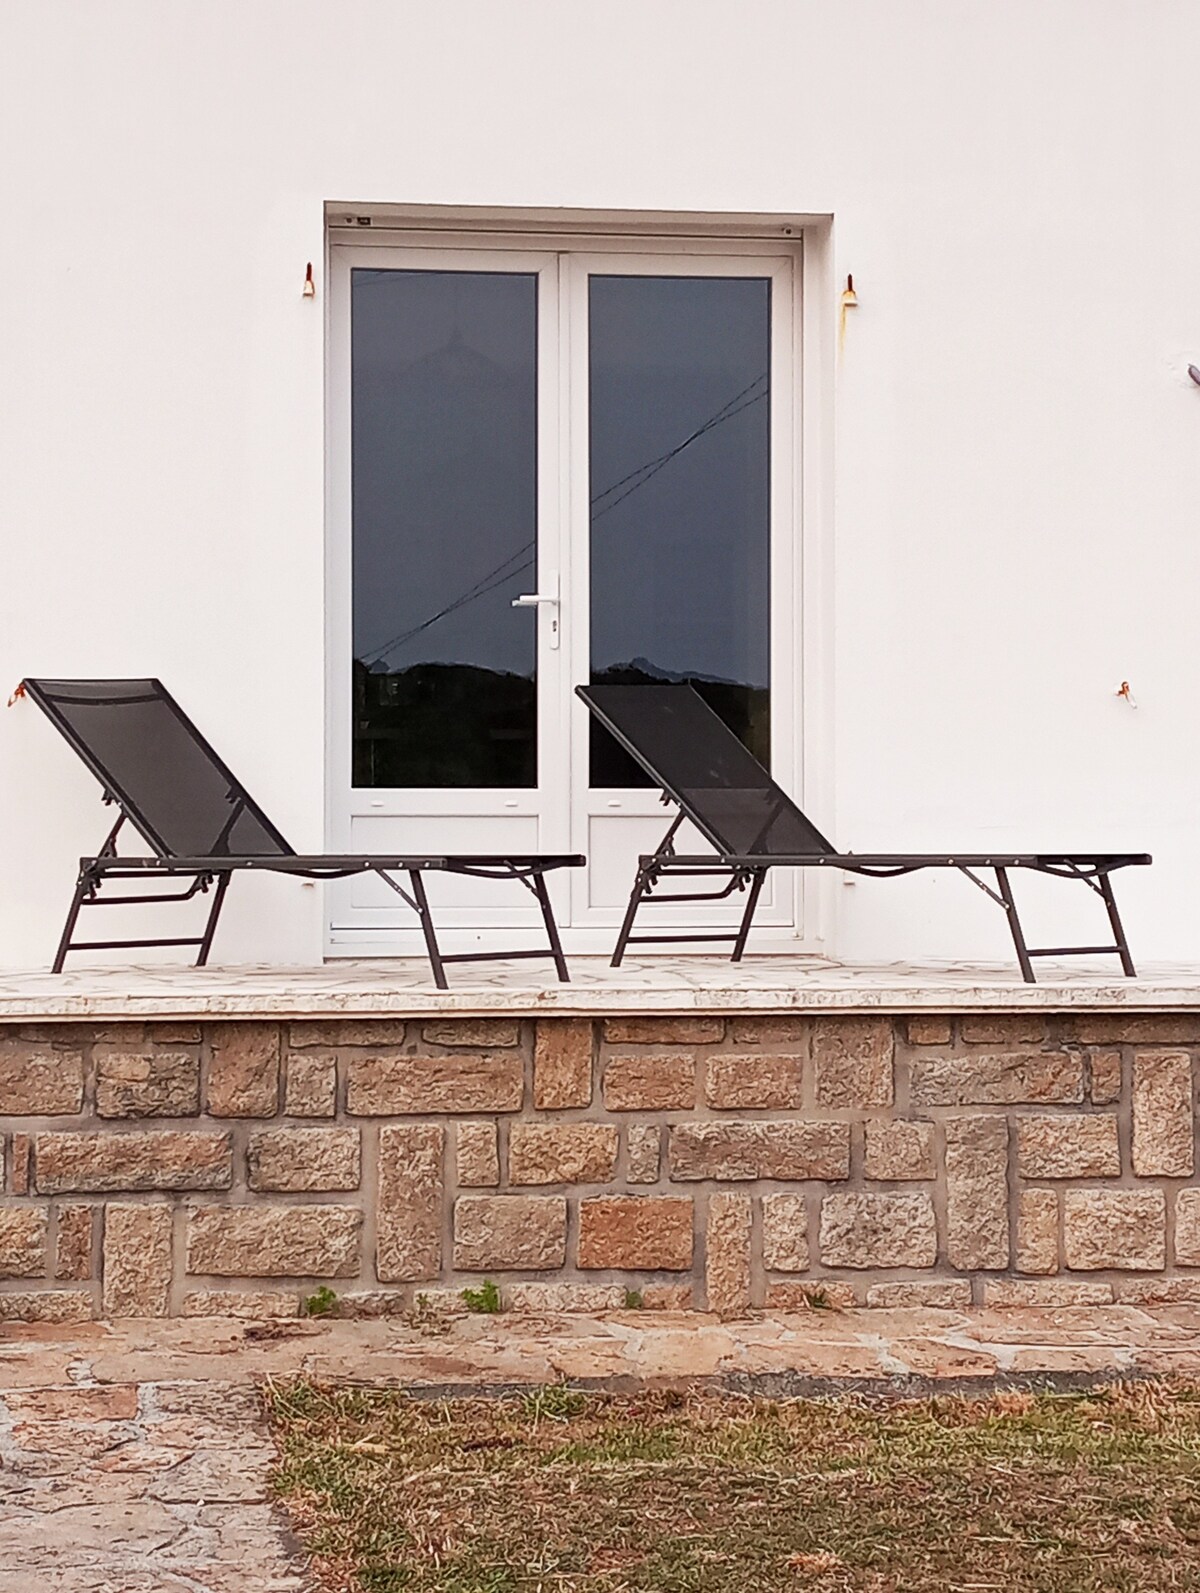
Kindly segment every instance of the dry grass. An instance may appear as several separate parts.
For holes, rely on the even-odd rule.
[[[396,1392],[328,1388],[301,1381],[267,1388],[266,1405],[281,1452],[274,1483],[328,1593],[849,1593],[1125,1593],[1140,1590],[1200,1590],[1200,1387],[1132,1382],[1101,1391],[881,1402],[746,1400],[709,1394],[602,1397],[552,1389],[521,1398],[424,1402]]]

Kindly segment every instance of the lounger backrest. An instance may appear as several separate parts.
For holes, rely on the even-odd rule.
[[[737,856],[806,856],[832,853],[834,849],[699,694],[688,684],[585,685],[575,688],[592,713],[680,807],[703,834],[723,854]]]
[[[293,850],[158,680],[77,681],[29,679],[23,683],[30,697],[37,702],[158,855],[167,857],[292,856]]]

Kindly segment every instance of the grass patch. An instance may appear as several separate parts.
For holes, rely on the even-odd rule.
[[[765,1401],[706,1394],[585,1395],[562,1387],[499,1400],[419,1401],[393,1391],[334,1388],[299,1381],[268,1386],[264,1398],[281,1453],[273,1481],[328,1593],[880,1593],[1152,1593],[1200,1589],[1200,1388],[1188,1384],[1130,1383],[1088,1393],[999,1394],[984,1399]]]

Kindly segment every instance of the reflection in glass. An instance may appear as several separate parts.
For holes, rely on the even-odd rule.
[[[754,278],[682,278],[593,275],[590,279],[591,678],[592,682],[690,681],[765,766],[769,766],[769,694],[770,280]],[[598,724],[592,723],[591,786],[646,786],[650,780]]]
[[[536,785],[536,625],[529,612],[512,610],[511,597],[532,588],[536,541],[536,278],[533,274],[356,269],[352,272],[353,782],[356,787],[530,787]]]

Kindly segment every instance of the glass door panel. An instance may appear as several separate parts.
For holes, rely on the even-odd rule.
[[[590,679],[595,682],[689,681],[765,764],[770,757],[770,346],[771,280],[751,277],[592,275],[589,279]],[[589,781],[594,788],[647,786],[644,773],[601,727],[592,724]]]
[[[511,608],[535,569],[538,526],[537,459],[537,277],[535,273],[354,268],[351,272],[353,783],[355,788],[529,788],[538,785],[537,626]]]

